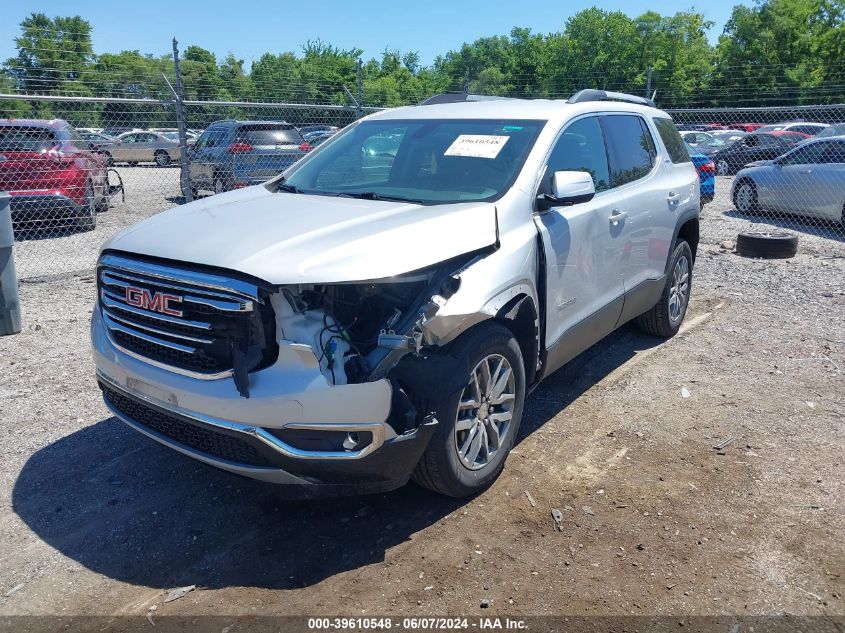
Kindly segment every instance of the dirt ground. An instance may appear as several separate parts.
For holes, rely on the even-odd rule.
[[[87,340],[88,320],[95,293],[92,276],[21,286],[26,326],[22,335],[0,339],[0,425],[0,617],[20,614],[99,615],[321,615],[454,614],[845,615],[845,377],[845,242],[803,234],[800,254],[793,260],[765,261],[744,259],[720,247],[715,236],[704,236],[695,270],[694,297],[684,333],[665,343],[625,327],[551,377],[529,397],[518,443],[500,479],[487,491],[469,502],[444,499],[413,485],[386,495],[318,502],[281,501],[272,487],[215,471],[145,439],[108,415],[95,385]],[[197,588],[178,600],[164,603],[168,590],[189,584]],[[562,511],[562,528],[556,530],[551,508]]]

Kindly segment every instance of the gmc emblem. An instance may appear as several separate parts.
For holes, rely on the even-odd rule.
[[[128,286],[125,289],[125,301],[128,305],[139,308],[156,312],[175,317],[183,317],[183,311],[171,307],[171,304],[183,302],[180,296],[158,292],[151,294],[149,290]]]

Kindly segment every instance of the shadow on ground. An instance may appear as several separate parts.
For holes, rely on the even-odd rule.
[[[124,582],[162,588],[191,584],[212,588],[246,586],[279,589],[309,586],[338,573],[384,560],[385,552],[460,507],[466,502],[442,497],[412,485],[388,494],[323,501],[282,501],[272,486],[217,471],[163,447],[110,418],[69,435],[33,455],[23,467],[13,490],[13,509],[38,536],[63,555],[100,574]],[[518,442],[524,439],[606,375],[642,350],[661,342],[626,326],[549,378],[529,397]]]

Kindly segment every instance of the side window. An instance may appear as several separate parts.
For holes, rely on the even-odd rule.
[[[131,134],[123,137],[121,137],[120,142],[125,143],[134,143],[137,135]]]
[[[609,168],[602,129],[597,117],[588,117],[576,121],[567,127],[554,146],[548,160],[541,187],[541,193],[551,193],[551,181],[555,171],[585,171],[591,174],[597,193],[610,188]]]
[[[673,121],[669,118],[661,118],[653,118],[655,125],[672,162],[677,164],[684,163],[689,163],[691,160],[688,153]]]
[[[632,115],[604,115],[601,119],[610,167],[610,179],[612,187],[617,187],[639,179],[647,175],[653,167],[655,158],[654,143],[649,131],[645,127],[638,116]]]
[[[814,143],[809,145],[799,148],[784,157],[781,163],[783,165],[795,165],[820,164],[834,162],[841,162],[842,156],[839,161],[833,160],[835,146],[840,145],[836,143]],[[844,152],[840,151],[840,155]]]
[[[836,143],[828,143],[823,155],[822,163],[826,163],[845,164],[845,143],[838,142]]]
[[[143,143],[147,143],[154,142],[157,138],[151,134],[146,133],[144,134],[138,134],[136,138],[136,142]]]
[[[767,136],[762,134],[758,139],[758,145],[761,147],[774,147],[779,146],[779,144],[775,137]]]

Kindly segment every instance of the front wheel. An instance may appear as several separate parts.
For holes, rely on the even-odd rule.
[[[721,176],[726,176],[730,175],[731,170],[730,165],[728,161],[724,159],[719,159],[716,163],[717,173]]]
[[[520,347],[509,330],[498,323],[485,323],[458,338],[449,353],[461,360],[469,371],[466,386],[440,404],[435,412],[439,424],[413,475],[417,483],[436,492],[453,497],[465,497],[478,493],[492,484],[501,472],[519,429],[525,394],[525,372]]]
[[[753,182],[744,179],[737,188],[734,195],[734,202],[735,206],[740,213],[747,214],[751,214],[758,211],[758,200],[756,188]]]
[[[678,332],[686,313],[691,292],[693,259],[691,249],[687,241],[678,239],[672,255],[670,270],[660,301],[648,311],[637,317],[637,325],[643,331],[649,334],[666,338],[672,337]]]

